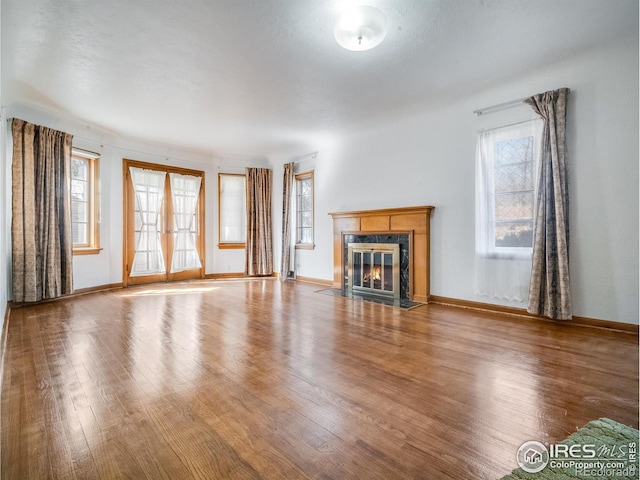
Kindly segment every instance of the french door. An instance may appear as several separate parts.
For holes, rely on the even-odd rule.
[[[123,282],[125,286],[130,285],[204,277],[204,172],[123,159],[124,223]]]

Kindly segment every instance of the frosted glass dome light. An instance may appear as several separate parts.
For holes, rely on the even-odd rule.
[[[376,8],[369,6],[359,6],[346,11],[339,17],[334,30],[334,34],[337,42],[345,49],[355,51],[362,51],[372,49],[381,43],[385,37],[386,33],[386,18],[384,14]]]

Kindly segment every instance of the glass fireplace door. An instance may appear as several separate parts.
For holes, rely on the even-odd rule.
[[[399,244],[383,244],[349,243],[348,248],[348,277],[347,281],[349,293],[364,293],[391,296],[399,298],[400,287],[399,272]]]

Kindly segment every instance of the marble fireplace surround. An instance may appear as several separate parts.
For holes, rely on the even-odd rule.
[[[344,276],[344,289],[348,291],[348,244],[352,243],[369,244],[395,244],[399,245],[399,255],[400,283],[399,287],[400,295],[400,299],[410,300],[410,289],[409,268],[411,245],[411,232],[400,232],[391,234],[381,234],[371,233],[357,234],[345,233],[343,236],[343,242],[345,249],[343,258],[345,263],[343,268]]]
[[[352,242],[365,242],[375,238],[377,243],[398,243],[398,237],[407,247],[407,252],[400,255],[405,256],[408,266],[405,280],[408,284],[402,290],[401,297],[416,302],[428,303],[430,292],[430,218],[433,205],[412,207],[330,213],[333,219],[333,257],[334,277],[332,287],[338,289],[346,288],[347,243]]]

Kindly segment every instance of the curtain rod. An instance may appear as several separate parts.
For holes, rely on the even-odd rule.
[[[511,123],[504,124],[487,128],[482,128],[477,130],[479,134],[480,133],[484,133],[508,127],[518,126],[519,125],[531,122],[538,120],[540,120],[540,116],[537,117]]]
[[[199,165],[209,165],[208,160],[206,163],[199,160],[191,160],[170,155],[169,156],[161,154],[155,153],[119,146],[112,144],[91,139],[77,135],[73,135],[73,139],[94,144],[104,149],[105,147],[130,153],[162,158],[166,159],[168,161],[174,160],[189,163],[195,163]],[[71,147],[77,150],[83,150],[100,155],[102,154],[77,147],[73,146]],[[15,117],[5,119],[7,123],[11,122]],[[200,154],[195,152],[196,155],[205,155],[204,153]],[[169,148],[179,148],[170,146]],[[145,143],[142,139],[140,142]],[[10,131],[8,135],[11,135]]]
[[[317,158],[319,151],[314,151],[316,152],[313,152],[303,155],[296,160],[295,160],[291,163],[298,163],[308,158],[312,158],[313,159]]]
[[[473,111],[473,113],[479,116],[483,114],[504,109],[516,105],[521,104],[525,100],[531,97],[525,97],[518,99],[479,109]]]

